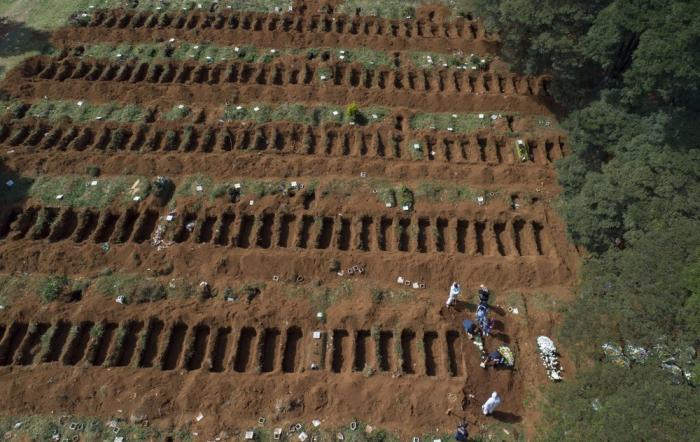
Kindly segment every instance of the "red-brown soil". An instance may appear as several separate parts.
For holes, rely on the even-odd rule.
[[[234,63],[207,65],[185,62],[143,63],[81,60],[68,58],[38,56],[26,61],[6,76],[6,86],[12,95],[24,99],[46,96],[52,99],[72,99],[98,102],[123,101],[144,105],[157,100],[163,105],[190,103],[200,105],[207,102],[220,103],[222,99],[230,103],[261,101],[271,103],[320,102],[344,105],[352,101],[362,105],[376,105],[406,107],[432,112],[446,112],[458,109],[464,113],[494,109],[504,112],[519,112],[535,114],[550,114],[554,105],[547,92],[548,77],[535,78],[489,73],[470,74],[460,70],[421,71],[380,69],[371,71],[355,64],[349,65],[341,62],[327,63],[290,56],[281,58],[273,64]],[[322,68],[327,69],[333,77],[323,81],[317,71]]]
[[[484,35],[483,27],[479,22],[462,18],[452,21],[443,19],[391,20],[365,16],[351,17],[344,15],[305,15],[294,13],[281,14],[245,13],[234,11],[223,11],[215,14],[195,13],[135,13],[127,11],[95,12],[86,27],[73,27],[61,29],[54,34],[52,40],[60,46],[96,41],[126,43],[165,41],[173,38],[181,41],[210,42],[220,45],[247,44],[285,48],[327,47],[368,48],[386,51],[399,51],[406,50],[419,51],[491,53],[497,48],[497,43]]]
[[[430,71],[408,68],[371,72],[360,66],[283,57],[270,64],[123,63],[62,55],[35,57],[9,72],[0,89],[14,99],[34,102],[46,98],[136,104],[158,110],[152,121],[136,124],[101,122],[79,123],[4,116],[0,123],[0,150],[3,167],[20,176],[83,174],[87,165],[99,165],[103,175],[167,175],[179,184],[186,175],[203,174],[216,181],[269,178],[330,183],[359,179],[361,171],[397,186],[433,180],[501,192],[501,196],[480,207],[475,201],[437,202],[419,200],[410,212],[385,207],[374,194],[359,187],[328,195],[265,196],[253,202],[191,197],[176,199],[174,220],[164,219],[170,211],[152,197],[138,203],[113,204],[105,208],[69,208],[28,199],[0,208],[0,269],[1,273],[61,274],[96,277],[107,268],[167,280],[207,281],[219,295],[211,299],[172,299],[124,307],[90,288],[80,301],[42,304],[30,293],[0,311],[0,414],[64,413],[125,417],[145,414],[152,426],[190,428],[206,438],[253,427],[261,416],[273,427],[320,418],[325,426],[346,425],[354,418],[410,436],[431,432],[452,432],[458,419],[448,409],[480,425],[496,422],[517,423],[530,432],[537,412],[524,404],[547,379],[535,349],[535,337],[554,332],[558,315],[542,299],[565,300],[576,279],[579,252],[567,242],[564,225],[549,204],[558,191],[553,162],[567,154],[564,133],[532,124],[534,115],[551,116],[555,105],[547,94],[548,79],[493,72]],[[312,16],[311,9],[290,14],[189,14],[158,28],[148,16],[127,18],[124,11],[96,13],[88,27],[60,29],[53,41],[71,48],[96,41],[145,42],[166,38],[298,48],[324,46],[369,47],[379,50],[494,51],[497,47],[475,20],[461,19],[447,24],[443,10],[396,23],[369,17]],[[324,125],[319,127],[283,122],[262,123],[217,121],[225,103],[261,102],[347,105],[352,102],[395,107],[383,123],[365,126]],[[476,289],[483,282],[495,295],[496,332],[487,341],[487,350],[506,342],[517,354],[516,370],[480,369],[479,352],[461,329],[461,320],[473,316]],[[407,117],[416,112],[501,112],[509,117],[472,134],[410,129]],[[337,291],[343,282],[353,289],[327,308],[324,321],[317,320],[313,294],[325,288]],[[251,302],[222,300],[223,288],[262,281],[267,284]],[[197,109],[198,120],[164,122],[158,112],[181,103]],[[494,389],[505,399],[498,415],[482,417],[479,407]],[[453,280],[461,281],[464,294],[456,311],[443,308],[448,289]],[[186,125],[194,130],[193,142],[166,146],[164,132],[175,131],[181,142]],[[379,301],[370,294],[377,289],[405,290],[407,299]],[[522,137],[532,152],[528,162],[515,161],[514,142]],[[429,147],[424,159],[412,159],[408,142],[419,139]],[[396,284],[398,275],[426,286],[416,289]],[[328,82],[319,80],[320,67],[333,71]],[[90,335],[96,324],[104,324],[105,335]],[[117,129],[124,135],[118,145],[110,143]],[[516,210],[506,198],[510,194],[520,198]],[[42,337],[51,331],[48,347],[42,348]],[[329,269],[338,260],[343,276]],[[237,17],[239,25],[216,27]],[[512,305],[521,306],[519,315],[508,312]]]

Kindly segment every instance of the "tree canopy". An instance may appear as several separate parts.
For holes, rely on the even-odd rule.
[[[576,300],[568,311],[561,336],[580,364],[577,378],[551,388],[540,435],[546,440],[699,440],[693,411],[698,409],[696,350],[700,342],[700,128],[697,123],[700,101],[700,2],[673,0],[596,0],[590,1],[474,0],[475,11],[502,41],[502,55],[517,69],[531,74],[549,73],[553,76],[552,93],[567,112],[561,124],[568,131],[571,154],[557,163],[562,190],[559,207],[572,241],[583,246],[592,254],[584,263]],[[600,346],[607,343],[623,352],[641,347],[650,355],[642,360],[630,359],[622,366],[606,361]]]

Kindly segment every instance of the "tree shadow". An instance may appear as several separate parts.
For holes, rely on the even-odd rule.
[[[6,18],[0,18],[0,57],[8,57],[17,56],[32,52],[46,53],[51,49],[50,36],[51,32],[35,29],[27,26],[23,23],[10,20]]]
[[[18,173],[5,164],[2,158],[0,158],[0,208],[7,207],[14,205],[20,205],[28,198],[29,190],[33,182],[32,178],[23,177]]]
[[[509,412],[505,412],[496,410],[492,413],[492,417],[502,422],[511,423],[518,423],[522,421],[522,417]]]

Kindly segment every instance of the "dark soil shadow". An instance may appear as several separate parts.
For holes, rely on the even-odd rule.
[[[495,410],[492,414],[494,418],[502,422],[511,423],[518,423],[522,421],[522,417],[512,413]]]

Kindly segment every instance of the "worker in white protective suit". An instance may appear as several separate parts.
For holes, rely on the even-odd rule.
[[[454,306],[455,303],[458,296],[461,292],[461,288],[459,284],[457,282],[453,282],[452,286],[451,286],[448,298],[446,302],[446,306],[449,307]]]
[[[491,415],[495,410],[501,403],[501,397],[496,393],[498,392],[493,392],[491,396],[482,406],[482,410],[484,415]]]

